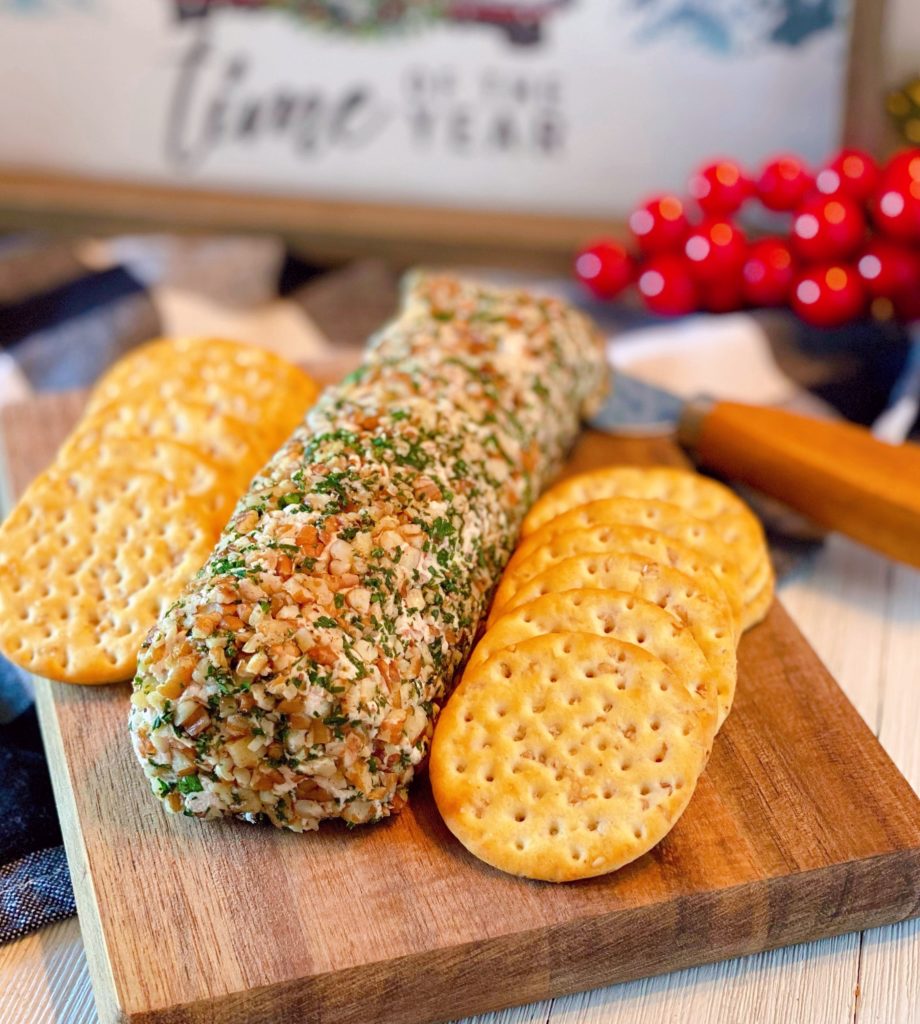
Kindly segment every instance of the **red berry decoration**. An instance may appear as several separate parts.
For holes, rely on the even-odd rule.
[[[815,326],[828,327],[840,326],[862,315],[866,306],[866,295],[857,272],[853,267],[842,264],[828,264],[807,268],[795,279],[792,295],[792,308],[805,321]]]
[[[775,158],[764,166],[756,184],[757,195],[764,206],[773,211],[790,211],[798,207],[814,186],[814,180],[802,162],[795,156],[785,155]]]
[[[698,301],[697,289],[693,278],[687,268],[685,261],[678,256],[665,253],[651,258],[643,265],[638,278],[638,289],[648,309],[660,315],[670,316],[686,314],[696,310]]]
[[[711,313],[726,313],[740,310],[744,305],[741,279],[737,277],[720,281],[714,281],[698,285],[699,305],[701,309]]]
[[[859,206],[852,200],[841,194],[833,196],[816,195],[805,201],[798,209],[794,218],[791,233],[791,240],[797,255],[806,261],[815,263],[846,259],[858,249],[865,235],[866,227],[865,218]]]
[[[729,160],[722,160],[703,167],[692,175],[688,183],[688,191],[705,213],[714,216],[722,216],[731,214],[738,210],[753,193],[753,184],[736,162]]]
[[[909,291],[915,290],[920,294],[920,254],[909,248],[881,238],[873,238],[862,250],[857,263],[857,270],[867,292],[874,298],[882,297],[894,300]]]
[[[604,239],[582,248],[575,258],[575,272],[580,281],[598,298],[605,300],[613,299],[630,284],[634,276],[634,261],[623,245],[615,241]]]
[[[600,239],[581,249],[575,259],[575,274],[598,299],[614,299],[634,280],[647,309],[664,316],[684,315],[702,309],[719,314],[746,307],[789,306],[810,324],[832,328],[866,315],[920,322],[920,147],[901,152],[881,169],[868,153],[854,149],[841,149],[814,178],[803,162],[793,155],[779,155],[765,164],[754,184],[737,162],[726,158],[705,164],[690,177],[687,188],[704,216],[702,222],[693,227],[680,197],[664,193],[634,210],[628,222],[642,256],[609,239]],[[731,218],[751,196],[757,196],[768,210],[793,213],[789,237],[766,237],[750,244]]]
[[[629,226],[642,252],[650,254],[679,248],[689,227],[684,205],[681,199],[672,195],[664,195],[651,200],[634,210],[629,219]]]
[[[870,204],[871,217],[879,231],[890,238],[905,242],[920,243],[920,179],[913,179],[899,173],[892,180],[886,173]]]
[[[760,240],[751,245],[742,269],[742,287],[744,300],[751,305],[761,307],[781,306],[788,303],[792,284],[797,270],[789,244],[783,238],[769,237]]]
[[[691,231],[684,244],[684,251],[691,274],[699,281],[706,282],[729,279],[738,279],[747,251],[745,234],[727,219],[709,219]]]
[[[867,201],[876,188],[879,178],[879,170],[873,158],[865,152],[854,149],[843,149],[829,164],[818,173],[815,180],[817,191],[828,196],[844,194],[860,204]]]
[[[883,171],[882,177],[889,183],[920,180],[920,148],[911,148],[900,152],[890,159]]]

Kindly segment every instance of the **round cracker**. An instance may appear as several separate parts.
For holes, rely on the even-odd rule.
[[[199,500],[204,508],[222,527],[247,480],[238,475],[228,474],[223,467],[189,445],[159,437],[103,437],[90,449],[72,449],[55,462],[54,469],[60,473],[81,473],[86,466],[93,471],[128,477],[137,470],[155,473],[175,484],[181,493]]]
[[[219,529],[203,512],[200,501],[185,496],[175,484],[155,474],[136,470],[131,475],[60,473],[51,470],[34,481],[0,529],[0,651],[28,671],[64,682],[100,683],[129,679],[135,671],[137,653],[145,634],[207,558]]]
[[[759,623],[765,618],[773,604],[775,593],[775,579],[773,573],[772,566],[768,566],[765,580],[759,591],[746,603],[744,611],[744,628],[748,629]]]
[[[202,389],[214,384],[220,392],[246,392],[255,402],[271,401],[279,389],[286,386],[316,394],[317,388],[311,378],[297,367],[271,352],[255,346],[226,339],[199,337],[180,337],[154,340],[135,349],[117,362],[97,383],[90,400],[90,407],[95,409],[121,399],[123,393],[170,378],[193,379]]]
[[[511,597],[522,585],[554,564],[580,554],[595,553],[630,552],[672,567],[685,574],[702,581],[708,589],[721,589],[726,596],[732,611],[733,631],[737,623],[739,612],[737,594],[723,588],[710,569],[708,561],[703,554],[656,530],[614,523],[609,525],[599,525],[552,536],[541,546],[536,547],[520,559],[514,556],[505,571],[497,589],[488,621],[490,625],[503,612]]]
[[[606,874],[640,857],[664,838],[685,808],[707,761],[710,740],[696,703],[676,676],[658,659],[635,646],[611,638],[577,633],[560,633],[531,638],[502,651],[467,672],[439,719],[432,746],[430,772],[434,798],[448,828],[471,853],[499,870],[555,883]]]
[[[551,633],[576,632],[607,636],[639,646],[661,660],[678,677],[697,700],[711,735],[715,734],[719,712],[718,687],[714,672],[689,629],[665,609],[634,594],[621,591],[581,589],[546,594],[514,609],[498,618],[481,639],[470,657],[468,670],[481,664],[498,651],[532,637]]]
[[[197,402],[187,401],[166,406],[153,402],[132,406],[115,403],[102,407],[83,419],[63,447],[59,457],[71,464],[79,457],[76,453],[97,449],[104,438],[153,437],[174,440],[191,446],[219,464],[243,475],[251,476],[273,451],[273,438],[261,428],[215,412],[211,407]]]
[[[151,402],[167,408],[190,401],[209,406],[218,414],[231,417],[244,423],[257,424],[260,430],[274,438],[279,445],[302,420],[315,399],[317,392],[316,386],[307,378],[305,384],[297,387],[279,383],[270,398],[261,397],[221,381],[200,380],[197,376],[197,370],[186,367],[166,377],[158,377],[120,388],[114,396],[111,386],[93,397],[87,408],[87,414],[91,415],[114,403],[135,407]]]
[[[619,552],[612,554],[583,554],[558,562],[523,585],[510,599],[503,610],[503,615],[546,594],[585,589],[616,590],[634,594],[663,608],[689,629],[713,671],[719,700],[719,726],[726,719],[733,701],[737,675],[736,654],[731,610],[723,592],[716,586],[639,555]]]
[[[509,565],[525,560],[541,546],[551,547],[556,538],[563,534],[593,527],[617,524],[640,526],[657,531],[704,555],[706,567],[711,571],[725,591],[740,622],[742,610],[740,571],[732,550],[722,538],[721,532],[712,522],[695,517],[676,505],[654,499],[618,497],[588,502],[553,518],[528,536],[520,543]]]
[[[532,506],[524,521],[521,535],[528,536],[550,520],[579,505],[605,498],[620,497],[650,498],[676,504],[698,518],[716,521],[724,542],[735,552],[742,579],[741,597],[746,605],[762,597],[760,593],[765,579],[771,576],[768,551],[761,524],[742,500],[728,488],[712,479],[690,471],[668,466],[644,467],[612,466],[570,477],[551,488]],[[742,617],[743,629],[753,624],[753,615],[748,610]]]

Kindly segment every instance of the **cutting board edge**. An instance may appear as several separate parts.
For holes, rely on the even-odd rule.
[[[137,1011],[119,1005],[112,1016],[100,1016],[101,1024],[214,1024],[310,1024],[327,1020],[347,1024],[433,1024],[766,951],[798,943],[896,923],[920,916],[920,841],[915,847],[680,898],[671,902],[664,916],[658,903],[494,938],[312,976],[185,1004]],[[667,941],[673,937],[672,920],[687,914],[709,914],[712,928],[733,939],[704,949],[692,942],[675,950]],[[895,878],[919,894],[905,914],[902,888],[892,884],[888,898],[870,907],[848,904],[864,895],[867,882]],[[784,915],[769,922],[767,933],[757,924],[768,909],[784,908]],[[634,959],[620,964],[610,952],[627,947]],[[839,900],[836,914],[822,921],[828,900]],[[399,1000],[389,1009],[384,1002],[396,992]],[[547,966],[540,973],[533,971],[537,959]],[[466,984],[463,976],[473,977],[477,984]],[[511,1001],[502,993],[515,992]],[[746,932],[738,929],[753,922]]]
[[[66,756],[52,692],[55,683],[33,675],[31,679],[34,688],[36,708],[57,810],[60,820],[61,832],[77,908],[77,916],[85,951],[98,1017],[102,1024],[127,1020],[120,1008],[122,1003],[109,956],[84,839],[73,781]]]

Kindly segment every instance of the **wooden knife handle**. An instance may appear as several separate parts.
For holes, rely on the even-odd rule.
[[[730,478],[748,484],[784,502],[831,530],[840,531],[896,560],[920,567],[920,444],[890,445],[877,440],[865,429],[848,423],[819,420],[775,409],[725,402],[691,404],[678,435],[705,465]]]

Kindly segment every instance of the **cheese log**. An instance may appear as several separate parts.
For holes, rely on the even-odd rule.
[[[129,722],[134,748],[154,791],[171,811],[210,819],[233,814],[302,832],[331,817],[357,825],[381,819],[403,807],[414,772],[426,756],[436,715],[469,651],[483,612],[517,538],[522,517],[570,448],[581,416],[602,396],[606,381],[603,341],[583,315],[557,300],[490,288],[442,275],[417,275],[407,282],[401,315],[372,340],[363,366],[340,385],[329,388],[240,500],[209,561],[149,634],[140,653]]]

